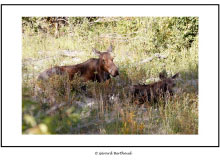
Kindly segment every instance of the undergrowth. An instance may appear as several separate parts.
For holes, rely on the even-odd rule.
[[[194,17],[111,17],[104,18],[96,17],[81,17],[69,18],[69,25],[65,25],[60,28],[58,36],[53,29],[49,28],[47,32],[42,32],[38,27],[45,22],[41,18],[31,19],[34,26],[30,26],[26,18],[21,19],[23,23],[22,46],[22,130],[23,134],[198,134],[198,18]],[[68,81],[66,77],[55,76],[45,83],[37,80],[39,73],[53,66],[62,65],[72,65],[80,63],[97,56],[92,53],[92,47],[102,51],[106,50],[111,43],[114,48],[112,55],[114,57],[114,63],[118,66],[120,74],[118,77],[112,78],[110,82],[106,83],[89,82],[83,83],[77,75],[73,81]],[[176,92],[174,96],[164,99],[160,99],[158,103],[138,105],[132,102],[129,92],[129,86],[136,84],[146,84],[157,81],[159,73],[164,70],[170,75],[179,72],[181,76],[177,82]],[[62,53],[74,53],[74,56],[68,56]],[[158,53],[162,57],[155,57]],[[154,57],[147,61],[150,57]]]

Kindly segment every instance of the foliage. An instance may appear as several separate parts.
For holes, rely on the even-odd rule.
[[[23,33],[22,40],[22,76],[23,80],[22,85],[22,132],[25,134],[139,134],[198,134],[198,17],[22,17],[22,24]],[[67,82],[66,77],[53,77],[46,83],[42,83],[37,80],[39,73],[50,67],[58,65],[74,65],[85,61],[96,56],[92,52],[92,48],[96,48],[99,50],[105,50],[111,43],[114,48],[113,54],[115,63],[119,68],[120,72],[120,76],[112,79],[110,84],[93,82],[83,83],[77,75],[72,82]],[[180,71],[181,77],[178,82],[176,94],[172,97],[166,99],[162,99],[156,104],[145,104],[141,106],[131,102],[131,95],[129,95],[129,86],[138,83],[144,84],[153,82],[157,79],[160,72],[165,70],[170,76]],[[159,53],[167,58],[155,58],[149,61],[144,61]],[[70,52],[75,54],[72,56],[67,56],[62,53]],[[87,90],[82,89],[85,85]]]

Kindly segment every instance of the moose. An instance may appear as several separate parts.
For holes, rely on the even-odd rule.
[[[111,55],[112,49],[112,45],[110,45],[110,47],[105,52],[101,52],[93,48],[93,52],[99,55],[99,58],[92,58],[82,63],[76,65],[62,66],[56,66],[48,69],[41,73],[40,74],[38,78],[40,80],[46,80],[52,76],[55,75],[67,75],[69,79],[69,80],[73,80],[73,79],[76,73],[77,74],[86,82],[91,80],[92,81],[103,82],[111,78],[111,76],[115,77],[119,75],[119,72],[117,67],[114,63],[113,61],[113,57]]]
[[[166,74],[162,73],[159,74],[160,81],[151,84],[145,85],[134,85],[131,87],[131,91],[133,98],[134,101],[140,103],[138,104],[142,104],[146,102],[157,102],[160,97],[165,97],[167,93],[168,94],[171,96],[173,95],[173,86],[174,88],[176,84],[174,80],[179,76],[179,73],[178,73],[173,76],[168,78]]]

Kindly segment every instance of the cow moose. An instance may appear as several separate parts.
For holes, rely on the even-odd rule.
[[[73,80],[73,79],[76,73],[77,74],[82,78],[84,82],[88,81],[92,81],[103,82],[111,78],[110,75],[114,77],[115,77],[120,74],[119,73],[117,66],[115,65],[113,61],[113,57],[111,55],[112,50],[112,46],[110,46],[105,52],[101,52],[95,49],[92,51],[99,55],[99,58],[92,58],[82,63],[76,65],[62,66],[56,66],[48,69],[43,72],[39,74],[38,80],[46,80],[52,76],[55,75],[68,75],[69,80]]]
[[[174,88],[176,84],[174,80],[175,79],[179,76],[179,73],[178,73],[171,77],[167,78],[167,77],[164,73],[160,73],[159,75],[160,81],[151,84],[145,85],[133,85],[131,88],[131,92],[133,97],[133,101],[137,102],[140,104],[142,104],[146,102],[157,102],[160,97],[165,97],[166,94],[173,95],[173,86]]]

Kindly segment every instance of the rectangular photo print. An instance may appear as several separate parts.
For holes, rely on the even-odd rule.
[[[37,134],[51,134],[108,135],[198,135],[198,61],[199,17],[116,17],[22,17],[22,131],[22,135]]]

